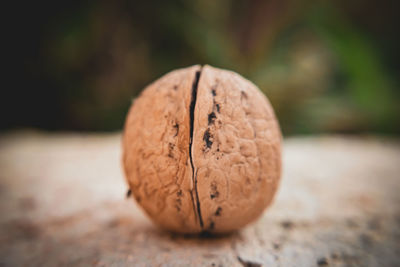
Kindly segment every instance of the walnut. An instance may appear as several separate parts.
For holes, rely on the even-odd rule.
[[[269,102],[256,86],[236,73],[207,66],[194,66],[187,68],[173,71],[148,86],[133,103],[126,120],[123,138],[123,165],[127,181],[136,200],[153,220],[162,227],[171,231],[187,233],[210,232],[228,232],[238,229],[255,220],[271,202],[278,186],[281,169],[281,136],[279,125]]]

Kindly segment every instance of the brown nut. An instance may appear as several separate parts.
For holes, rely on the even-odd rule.
[[[256,86],[236,73],[207,66],[193,66],[188,68],[172,71],[148,86],[134,102],[127,117],[123,137],[123,163],[127,181],[137,201],[151,218],[160,226],[171,231],[187,233],[210,232],[229,232],[240,228],[256,219],[271,202],[279,183],[281,168],[281,136],[279,125],[269,102]]]

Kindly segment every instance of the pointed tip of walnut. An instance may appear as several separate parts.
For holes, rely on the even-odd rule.
[[[123,138],[123,164],[126,178],[135,199],[155,223],[168,230],[185,233],[214,232],[228,232],[236,230],[257,219],[271,202],[279,184],[281,169],[281,135],[278,122],[271,106],[267,99],[254,84],[235,73],[205,65],[196,65],[170,72],[148,86],[132,105],[126,120]]]

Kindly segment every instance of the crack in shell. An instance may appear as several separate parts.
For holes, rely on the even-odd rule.
[[[200,204],[197,187],[197,171],[196,171],[193,163],[192,148],[193,141],[194,123],[194,113],[196,102],[198,85],[200,78],[201,72],[201,68],[200,70],[196,72],[192,87],[192,96],[190,106],[190,134],[189,153],[190,161],[192,168],[192,178],[193,180],[195,197],[193,197],[193,190],[192,193],[192,198],[193,206],[196,212],[199,219],[200,226],[203,230],[204,223],[203,225],[203,220],[201,214]]]

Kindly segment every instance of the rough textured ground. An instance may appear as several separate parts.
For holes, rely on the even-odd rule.
[[[0,140],[0,266],[133,266],[191,266],[195,265],[216,266],[400,266],[400,145],[399,141],[371,138],[319,137],[309,138],[293,138],[285,140],[283,162],[284,172],[281,185],[274,203],[259,221],[239,232],[226,236],[182,236],[161,231],[154,226],[132,200],[125,198],[126,185],[122,176],[120,161],[120,135],[106,135],[48,134],[28,132],[1,134]]]

